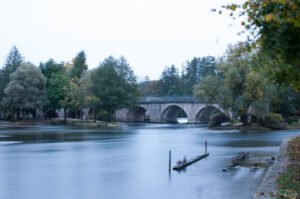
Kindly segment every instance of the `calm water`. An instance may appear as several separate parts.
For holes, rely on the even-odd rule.
[[[176,199],[188,198],[193,199],[215,199],[252,198],[267,169],[262,167],[255,172],[250,172],[248,167],[240,167],[229,173],[223,173],[222,169],[229,163],[231,156],[240,151],[249,151],[251,155],[248,161],[249,164],[261,160],[266,160],[276,153],[283,138],[300,133],[296,131],[288,131],[244,134],[234,131],[213,131],[204,126],[194,125],[135,125],[114,129],[107,130],[70,128],[57,126],[35,126],[24,128],[14,128],[0,124],[0,199],[165,199],[169,198]],[[187,158],[203,153],[205,139],[209,144],[208,149],[210,153],[209,157],[192,165],[182,172],[168,172],[168,150],[172,149],[172,165],[186,154]]]

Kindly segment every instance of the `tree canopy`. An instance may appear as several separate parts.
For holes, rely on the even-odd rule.
[[[299,91],[300,91],[300,0],[264,0],[260,1],[254,0],[247,0],[240,4],[231,4],[223,7],[229,10],[233,11],[230,15],[234,16],[234,12],[241,16],[246,16],[246,20],[242,21],[242,25],[250,32],[249,42],[254,46],[260,48],[262,53],[268,54],[273,61],[272,64],[262,65],[261,67],[269,71],[269,76],[277,82],[285,85],[289,85]]]
[[[65,87],[69,84],[69,80],[65,74],[64,64],[55,62],[52,58],[45,63],[40,63],[40,67],[41,71],[46,78],[47,80],[46,87],[48,103],[44,106],[44,110],[46,111],[46,117],[53,117],[54,115],[55,110],[58,109],[62,108],[61,102],[66,96]]]
[[[194,94],[199,97],[203,97],[207,100],[208,104],[215,102],[219,103],[225,110],[230,110],[239,115],[244,125],[248,125],[248,113],[250,106],[254,106],[258,101],[261,102],[265,99],[266,95],[265,91],[266,87],[266,82],[260,75],[253,70],[254,65],[253,58],[253,54],[247,50],[247,45],[240,43],[234,46],[229,46],[225,57],[218,62],[218,76],[208,76],[194,88]]]
[[[46,78],[42,74],[39,68],[29,63],[23,63],[10,77],[10,81],[4,91],[6,96],[1,103],[11,111],[18,114],[19,117],[20,112],[31,113],[35,116],[36,109],[41,109],[45,105],[47,101],[46,92]]]
[[[18,67],[24,62],[24,58],[19,51],[16,46],[13,46],[8,55],[6,59],[6,61],[2,69],[0,69],[0,101],[3,99],[4,95],[4,90],[7,85],[8,84],[10,79],[10,75],[17,70]]]
[[[86,63],[86,56],[84,51],[82,51],[77,54],[77,55],[73,60],[73,65],[70,72],[71,72],[71,76],[72,78],[77,77],[75,78],[80,79],[84,71],[85,71],[89,68],[88,67]]]
[[[106,116],[108,120],[112,119],[114,111],[119,108],[127,107],[131,107],[135,105],[138,95],[138,91],[137,87],[136,78],[132,70],[126,60],[122,57],[118,59],[111,56],[103,61],[98,68],[93,71],[91,75],[91,79],[92,83],[91,90],[92,95],[96,97],[100,103],[98,107],[105,111]]]

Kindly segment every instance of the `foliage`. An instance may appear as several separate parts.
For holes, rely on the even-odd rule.
[[[286,129],[287,126],[286,125],[282,116],[278,114],[270,113],[264,116],[259,118],[258,120],[261,125],[272,129],[277,129],[279,130]]]
[[[220,89],[222,86],[222,79],[218,76],[207,76],[202,79],[201,83],[194,86],[194,95],[206,101],[209,106],[218,100],[219,93],[221,92]]]
[[[246,20],[243,21],[242,24],[250,34],[249,40],[253,46],[259,46],[263,52],[268,54],[271,57],[275,64],[271,65],[266,65],[265,67],[272,72],[272,76],[277,82],[291,86],[299,91],[300,89],[300,20],[300,2],[297,0],[264,0],[260,1],[254,0],[247,0],[240,4],[231,4],[223,7],[229,10],[233,11],[230,15],[235,17],[233,13],[234,12],[238,14],[238,16],[246,16]]]
[[[159,80],[151,81],[146,81],[139,84],[139,90],[143,96],[174,96],[178,95],[191,96],[193,93],[193,87],[201,81],[207,76],[212,75],[216,75],[216,61],[215,57],[209,56],[204,57],[195,57],[191,60],[186,61],[183,65],[181,75],[178,69],[173,65],[167,67],[163,70]]]
[[[73,114],[76,118],[78,110],[80,113],[80,117],[82,117],[81,112],[80,110],[88,106],[88,100],[90,96],[89,93],[89,88],[91,83],[90,78],[90,73],[83,73],[82,78],[78,80],[76,77],[68,81],[66,81],[66,85],[65,83],[63,89],[64,94],[64,98],[59,101],[59,103],[64,109],[68,109],[69,114]]]
[[[194,57],[191,61],[187,61],[185,65],[183,65],[183,69],[181,78],[181,82],[183,89],[182,93],[185,95],[192,95],[193,91],[193,86],[194,86],[200,82],[204,78],[207,76],[211,75],[215,75],[216,71],[215,64],[215,58],[211,56],[207,56],[207,57],[198,58]]]
[[[277,180],[277,186],[278,184],[280,198],[283,198],[287,191],[291,194],[300,196],[300,137],[297,137],[288,143],[288,148],[287,150],[289,158],[291,161],[287,169]]]
[[[103,61],[98,68],[93,71],[91,75],[91,94],[99,100],[99,106],[95,107],[105,111],[107,115],[107,120],[111,120],[113,116],[114,111],[119,108],[126,107],[130,107],[135,106],[138,95],[138,91],[137,87],[136,78],[132,70],[127,62],[123,57],[116,59],[114,57],[110,56]]]
[[[212,114],[209,120],[209,125],[208,123],[209,128],[213,128],[221,125],[222,123],[227,122],[231,119],[223,113],[219,112],[215,112],[217,113]]]
[[[53,60],[54,59],[50,59],[45,63],[40,63],[40,67],[39,65],[41,71],[46,78],[50,78],[58,74],[64,74],[64,63],[58,63]]]
[[[279,113],[285,118],[292,116],[299,115],[300,113],[300,93],[295,92],[294,90],[288,87],[278,87],[274,97],[270,104],[272,112]]]
[[[138,84],[140,94],[142,95],[140,96],[159,96],[159,81],[157,80],[153,80],[155,81],[148,81],[142,82]]]
[[[46,90],[47,88],[47,95],[48,101],[49,103],[45,106],[46,116],[52,117],[51,112],[53,112],[57,109],[63,108],[62,107],[60,101],[64,99],[66,94],[65,91],[65,85],[67,85],[69,80],[68,79],[64,74],[64,67],[63,63],[56,63],[52,58],[45,63],[41,63],[40,66],[41,71],[43,74],[47,79]]]
[[[84,71],[87,71],[88,67],[86,63],[86,57],[84,51],[80,51],[82,52],[79,52],[77,56],[73,59],[73,65],[70,72],[71,72],[71,78],[75,78],[79,79],[81,78]]]
[[[10,79],[10,75],[17,70],[17,68],[22,64],[20,63],[24,62],[24,57],[22,56],[17,48],[18,47],[13,46],[8,55],[4,66],[1,70],[0,68],[0,102],[1,102],[4,96],[4,90],[5,88],[8,84]]]
[[[174,96],[175,95],[181,95],[180,80],[180,76],[177,68],[173,65],[169,66],[171,67],[165,67],[161,75],[159,83],[159,91],[160,95]]]
[[[253,59],[254,53],[247,51],[248,46],[244,43],[239,43],[234,46],[229,46],[225,57],[224,57],[218,61],[217,66],[218,71],[217,76],[208,76],[194,88],[194,94],[199,97],[204,97],[209,105],[215,101],[219,103],[224,109],[228,111],[230,110],[239,115],[243,124],[248,126],[248,111],[251,106],[259,104],[265,99],[267,98],[266,92],[266,81],[260,74],[253,70],[254,64]]]
[[[40,109],[44,106],[47,101],[46,94],[46,80],[39,69],[32,64],[22,64],[10,77],[10,81],[4,91],[6,96],[1,103],[6,107],[8,107],[11,111],[15,112],[19,115],[20,111],[25,112],[30,112],[34,115],[36,109]]]

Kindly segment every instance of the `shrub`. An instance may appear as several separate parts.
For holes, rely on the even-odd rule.
[[[287,120],[288,124],[298,123],[298,118],[296,117],[288,117]]]
[[[15,121],[16,119],[14,114],[12,113],[8,113],[5,118],[6,120],[11,121]]]
[[[209,125],[208,123],[209,128],[213,128],[219,126],[224,122],[226,122],[230,121],[230,118],[226,115],[225,114],[220,112],[215,112],[217,113],[212,114],[209,120]]]
[[[287,128],[287,124],[284,121],[283,117],[279,114],[270,113],[265,116],[258,119],[259,123],[259,124],[265,127],[272,128],[270,129],[282,130]]]

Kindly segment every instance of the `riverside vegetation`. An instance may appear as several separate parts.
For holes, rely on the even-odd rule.
[[[116,58],[110,56],[102,61],[97,68],[88,70],[84,51],[79,52],[73,60],[65,62],[58,62],[52,59],[40,63],[39,68],[25,59],[15,46],[8,54],[5,64],[0,70],[0,119],[18,120],[29,118],[36,118],[38,113],[42,112],[42,117],[47,118],[57,117],[55,110],[63,108],[65,117],[82,118],[82,109],[89,107],[95,121],[100,120],[113,121],[115,109],[124,108],[135,108],[138,96],[173,96],[194,95],[205,100],[208,106],[217,103],[225,110],[225,115],[221,116],[214,115],[211,119],[210,126],[215,127],[226,121],[231,113],[234,119],[239,119],[243,126],[248,126],[252,123],[274,129],[284,129],[287,123],[298,123],[300,114],[300,71],[300,19],[300,3],[296,0],[265,0],[261,1],[247,0],[242,3],[225,5],[219,11],[220,15],[225,9],[234,19],[243,16],[242,24],[244,28],[249,40],[230,45],[223,56],[219,57],[207,56],[193,58],[183,63],[181,73],[175,65],[166,66],[158,80],[151,80],[147,78],[142,82],[138,83],[135,74],[124,57]]]
[[[300,137],[297,137],[288,143],[288,148],[287,150],[290,162],[290,163],[287,168],[287,171],[280,176],[277,181],[279,193],[279,198],[296,198],[300,196]]]

